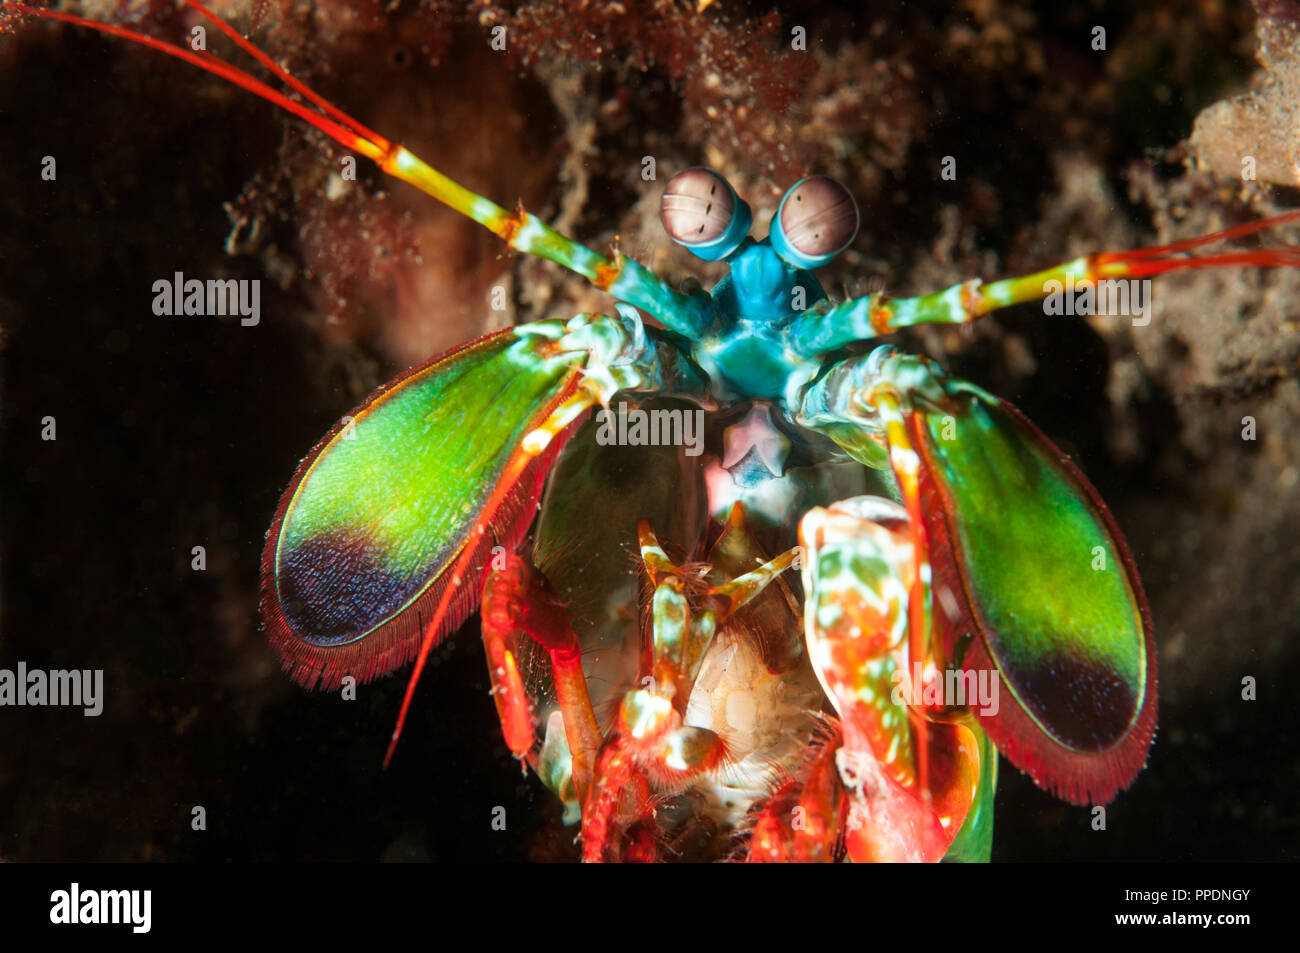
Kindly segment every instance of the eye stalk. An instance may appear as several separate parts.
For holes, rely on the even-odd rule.
[[[851,243],[859,228],[859,213],[854,198],[844,186],[825,176],[812,176],[799,181],[787,191],[772,221],[769,238],[772,248],[790,265],[807,270],[823,266],[831,261]]]
[[[710,168],[693,167],[677,174],[667,183],[661,202],[661,220],[670,237],[703,260],[714,261],[724,258],[733,252],[747,236],[752,222],[752,214],[748,205],[740,199],[725,178]]]

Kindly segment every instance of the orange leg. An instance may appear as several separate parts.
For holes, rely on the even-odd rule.
[[[693,779],[717,769],[727,755],[722,738],[708,729],[684,725],[668,697],[640,689],[627,694],[621,704],[617,731],[600,752],[592,785],[584,807],[582,837],[585,861],[603,861],[614,839],[616,825],[620,831],[627,827],[620,818],[644,819],[654,814],[649,791],[676,792],[688,785]]]
[[[581,650],[566,613],[543,576],[515,554],[507,554],[502,565],[489,571],[485,580],[482,613],[482,629],[496,703],[507,744],[516,755],[523,758],[532,747],[534,718],[517,666],[519,636],[525,633],[548,651],[551,660],[557,696],[572,757],[574,782],[580,801],[585,798],[602,738],[590,701],[581,660]]]
[[[813,741],[803,765],[794,778],[782,785],[761,807],[751,837],[747,861],[751,863],[832,862],[836,860],[836,849],[846,814],[845,790],[837,771],[836,755],[842,739],[838,727],[832,719],[825,731]]]

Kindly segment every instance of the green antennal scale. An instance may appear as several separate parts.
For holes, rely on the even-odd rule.
[[[391,671],[413,657],[423,625],[448,582],[450,568],[472,546],[478,571],[461,580],[443,626],[454,629],[473,608],[487,550],[501,543],[512,550],[528,527],[548,463],[560,443],[532,459],[488,518],[491,531],[471,541],[471,532],[493,497],[493,489],[522,453],[522,442],[573,392],[578,352],[543,359],[536,353],[540,335],[504,331],[439,357],[390,383],[342,420],[303,462],[284,496],[264,550],[262,609],[272,646],[297,682],[332,689],[347,673],[363,680]],[[453,425],[469,413],[480,423],[471,430]]]
[[[277,105],[498,235],[512,248],[551,260],[611,295],[613,314],[540,321],[488,335],[402,374],[341,420],[300,464],[271,523],[263,553],[261,611],[272,649],[296,682],[329,688],[415,663],[387,753],[392,755],[429,651],[480,605],[495,706],[510,750],[564,801],[587,860],[987,860],[999,751],[1040,786],[1075,804],[1106,803],[1136,779],[1155,735],[1157,682],[1152,623],[1135,564],[1114,518],[1078,468],[1012,406],[923,358],[871,343],[905,326],[968,323],[1003,307],[1040,300],[1067,281],[1078,287],[1204,267],[1297,267],[1300,251],[1291,247],[1201,252],[1202,247],[1300,220],[1300,210],[1166,246],[1089,255],[1024,277],[967,282],[917,297],[866,296],[833,303],[813,273],[851,245],[861,220],[849,190],[821,175],[796,181],[780,200],[768,236],[753,237],[751,209],[717,170],[685,168],[666,185],[660,212],[668,236],[703,260],[725,262],[729,272],[711,290],[680,291],[616,250],[607,257],[467,189],[318,96],[199,3],[188,3],[307,104],[210,55],[113,25],[11,3],[5,9],[100,30],[196,65]],[[608,426],[611,404],[637,418]]]
[[[1144,765],[1157,720],[1155,647],[1149,611],[1131,555],[1110,512],[1076,466],[1013,407],[962,381],[944,380],[960,439],[944,440],[945,414],[930,409],[914,411],[909,422],[924,459],[922,497],[934,560],[935,585],[951,585],[956,604],[968,608],[966,616],[944,621],[945,649],[951,658],[957,640],[969,632],[977,635],[963,661],[964,669],[976,672],[993,664],[1013,702],[981,721],[1000,750],[1043,785],[1073,803],[1107,803]]]

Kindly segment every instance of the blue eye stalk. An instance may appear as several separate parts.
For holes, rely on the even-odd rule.
[[[827,265],[852,242],[858,231],[860,218],[855,199],[844,186],[824,176],[810,176],[799,181],[785,193],[772,222],[768,244],[785,263],[798,270],[809,270]],[[720,173],[706,167],[692,167],[674,176],[666,186],[661,202],[661,220],[671,238],[705,261],[718,261],[732,256],[745,241],[752,223],[752,211]]]
[[[816,314],[829,300],[811,270],[826,264],[847,247],[858,231],[859,213],[854,199],[845,187],[822,175],[802,179],[786,192],[772,221],[768,239],[751,239],[752,212],[722,175],[710,168],[692,167],[677,174],[666,185],[661,204],[661,219],[671,238],[705,261],[725,261],[730,269],[703,297],[702,306],[710,318],[690,335],[695,343],[692,353],[719,389],[765,399],[783,398],[793,379],[803,380],[818,364],[808,361],[795,339],[795,322],[804,314]]]

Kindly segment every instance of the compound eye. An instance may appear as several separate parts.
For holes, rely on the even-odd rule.
[[[809,269],[825,265],[848,246],[856,235],[859,225],[859,213],[853,197],[844,186],[825,176],[813,176],[799,181],[785,195],[773,221],[771,244],[787,262],[800,268]]]
[[[671,238],[706,260],[716,260],[730,254],[747,235],[752,219],[749,207],[739,199],[726,179],[711,169],[694,167],[677,174],[667,183],[661,202],[661,220]]]

